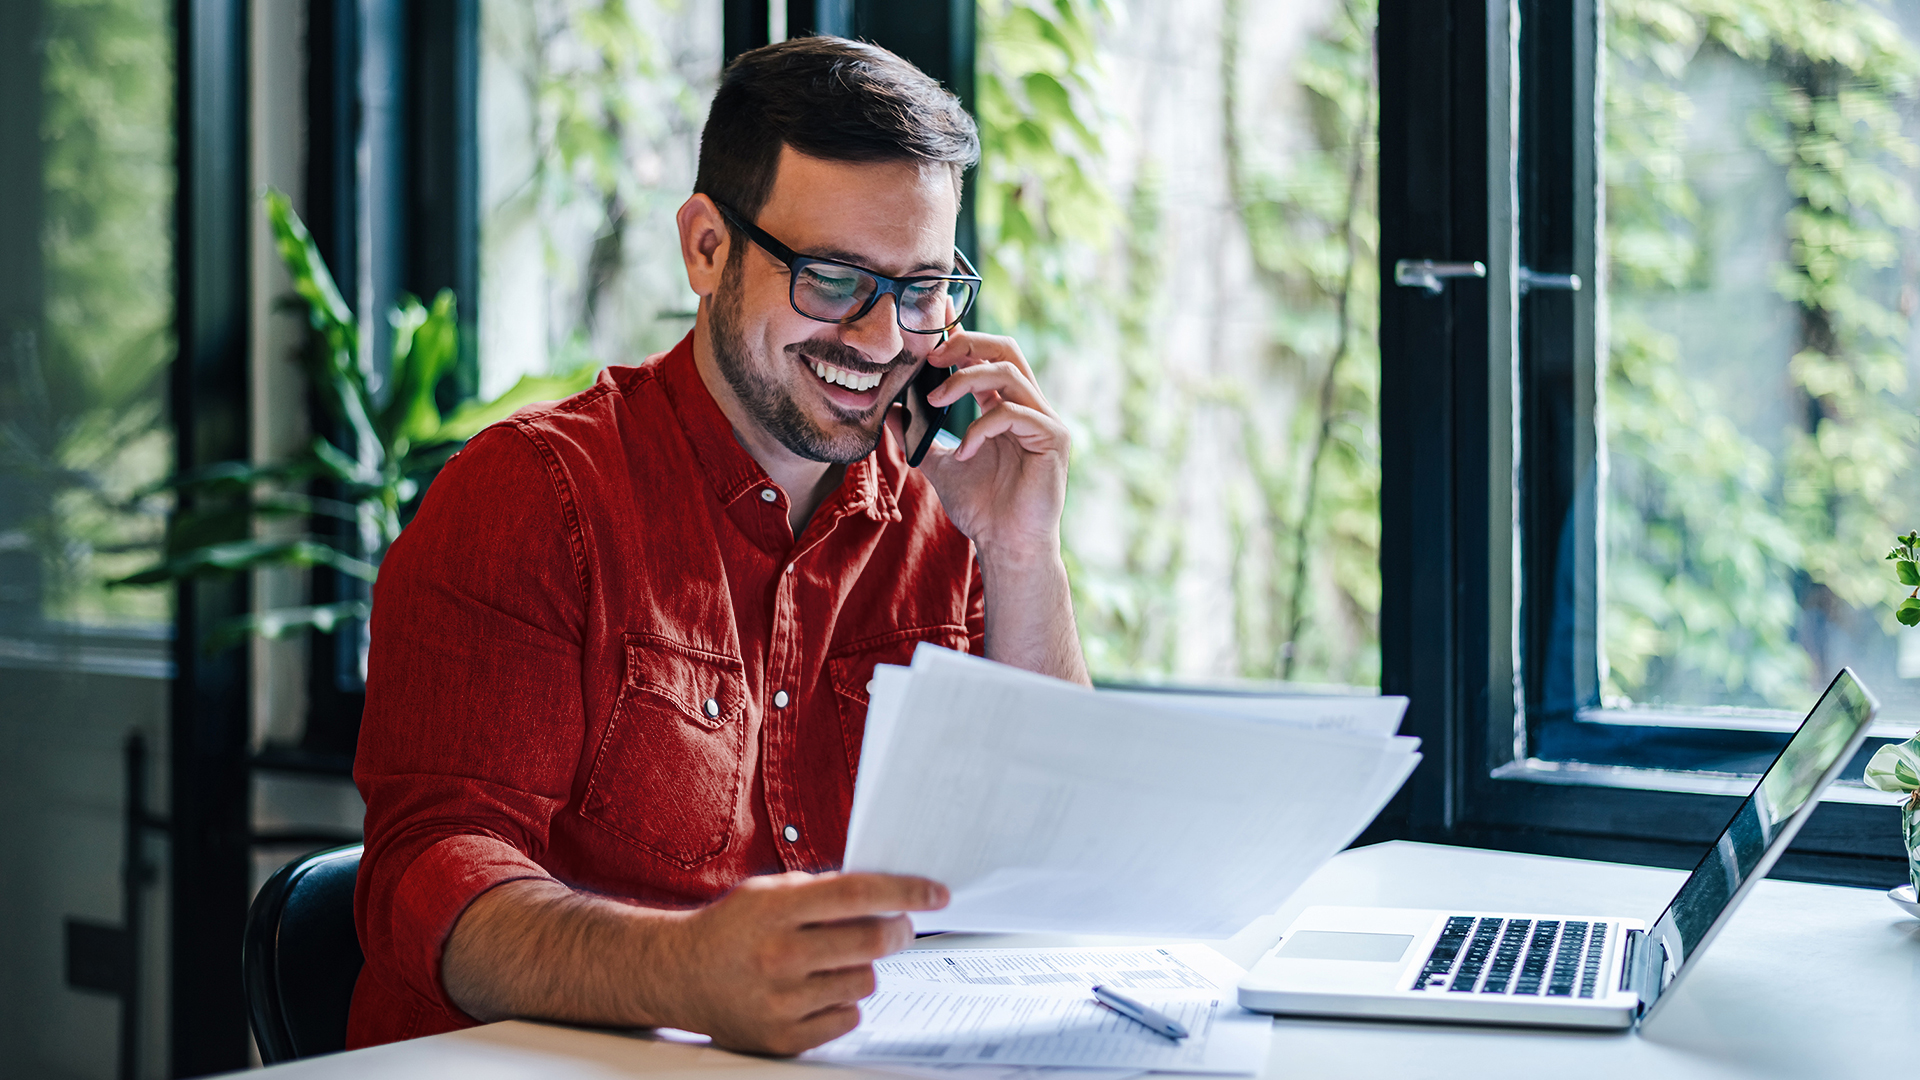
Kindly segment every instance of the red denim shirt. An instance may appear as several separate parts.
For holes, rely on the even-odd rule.
[[[375,595],[367,700],[354,775],[368,807],[355,913],[366,960],[352,1004],[348,1043],[357,1047],[471,1026],[441,986],[441,951],[455,921],[481,892],[511,879],[542,878],[650,905],[682,908],[713,900],[753,873],[835,869],[842,857],[872,667],[906,661],[918,641],[980,651],[984,597],[971,546],[891,439],[855,465],[795,539],[788,521],[788,498],[742,448],[695,370],[690,339],[638,367],[609,368],[592,388],[547,410],[518,416],[481,433],[445,468],[383,564]]]

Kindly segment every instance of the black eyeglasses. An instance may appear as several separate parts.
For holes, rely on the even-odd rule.
[[[957,248],[953,255],[962,273],[891,278],[852,264],[799,254],[724,204],[714,203],[728,222],[742,231],[756,244],[790,268],[790,303],[796,312],[813,320],[838,324],[853,323],[866,315],[884,295],[893,295],[900,328],[916,334],[940,334],[960,324],[977,295],[982,280]]]

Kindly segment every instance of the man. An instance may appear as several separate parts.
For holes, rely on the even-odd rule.
[[[368,960],[355,994],[348,1041],[363,1046],[517,1015],[610,1026],[669,1026],[709,1033],[721,1046],[793,1054],[851,1030],[873,982],[872,962],[911,940],[906,912],[942,907],[944,887],[918,878],[832,873],[841,859],[871,671],[927,641],[1084,682],[1058,537],[1069,441],[1014,342],[959,328],[974,285],[959,274],[953,245],[962,170],[977,158],[975,127],[953,98],[911,65],[876,47],[816,36],[749,52],[727,69],[704,131],[696,190],[677,215],[683,259],[700,307],[690,338],[636,368],[609,368],[590,391],[482,432],[444,471],[381,569],[356,779],[369,807],[355,915]],[[931,401],[945,406],[971,394],[983,410],[955,449],[934,448],[918,470],[905,465],[895,399],[924,362],[954,369]]]

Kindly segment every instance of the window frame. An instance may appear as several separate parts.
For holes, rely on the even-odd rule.
[[[1528,760],[1526,725],[1542,665],[1547,604],[1528,604],[1528,590],[1552,586],[1552,544],[1578,490],[1572,462],[1594,451],[1597,383],[1599,291],[1519,294],[1522,265],[1596,279],[1600,202],[1595,60],[1603,46],[1596,0],[1382,0],[1380,11],[1382,351],[1382,535],[1396,540],[1382,551],[1382,691],[1412,698],[1404,731],[1423,738],[1427,761],[1370,834],[1679,867],[1692,866],[1733,814],[1740,798],[1675,774],[1656,776],[1610,767],[1568,767]],[[1776,876],[1848,884],[1886,884],[1905,875],[1896,808],[1840,792],[1829,795],[1774,872]],[[1393,283],[1392,265],[1400,259],[1479,260],[1488,268],[1485,280],[1453,279],[1438,298]]]

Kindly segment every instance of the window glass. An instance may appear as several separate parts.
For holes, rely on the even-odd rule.
[[[142,494],[174,466],[167,376],[174,356],[175,4],[162,0],[8,0],[0,6],[0,819],[0,924],[19,929],[0,940],[0,1038],[11,1073],[75,1076],[114,1076],[121,1008],[110,996],[73,991],[60,945],[65,920],[122,926],[123,750],[137,733],[153,751],[148,777],[164,777],[171,662],[172,588],[113,588],[108,583],[154,562],[164,530],[167,500]],[[166,1071],[165,862],[157,846],[146,853],[162,876],[148,888],[141,971],[141,1043],[123,1068],[148,1076]],[[157,783],[153,803],[164,806],[164,783]]]
[[[985,282],[976,326],[1018,336],[1051,398],[1075,426],[1075,463],[1064,537],[1088,659],[1099,677],[1123,680],[1273,680],[1376,687],[1378,585],[1377,288],[1372,0],[1271,5],[1231,2],[1204,16],[1165,0],[1118,6],[1089,1],[986,0],[978,10],[977,101],[984,160],[972,182]],[[490,0],[483,6],[481,394],[502,392],[521,374],[635,361],[676,341],[690,326],[694,299],[685,284],[671,216],[691,187],[699,131],[721,62],[718,0],[627,5],[625,17],[581,0]]]
[[[977,101],[984,151],[975,189],[984,281],[978,322],[1019,337],[1051,400],[1074,425],[1075,451],[1064,536],[1083,641],[1095,676],[1120,680],[1270,680],[1375,686],[1379,677],[1376,143],[1372,0],[1258,4],[1231,0],[1214,10],[1154,0],[1120,6],[1088,2],[985,0],[980,8]]]
[[[1815,20],[1800,9],[1744,0],[1701,7],[1609,0],[1605,28],[1605,330],[1601,695],[1610,710],[1655,710],[1710,725],[1764,727],[1798,719],[1841,665],[1852,665],[1885,705],[1883,716],[1911,725],[1920,704],[1920,637],[1893,620],[1896,587],[1886,555],[1895,535],[1920,524],[1911,324],[1920,299],[1920,153],[1914,91],[1920,64],[1920,10],[1911,5],[1827,4]]]
[[[0,582],[0,619],[13,628],[122,628],[135,633],[170,622],[169,589],[108,587],[107,582],[151,563],[164,525],[164,504],[136,497],[172,467],[166,371],[173,356],[173,163],[171,39],[163,5],[120,0],[103,4],[46,3],[37,132],[8,130],[13,145],[38,144],[7,168],[38,174],[6,179],[38,187],[6,210],[31,243],[0,254],[15,285],[0,314]]]
[[[700,126],[721,68],[721,0],[636,0],[623,4],[584,0],[484,0],[480,83],[481,199],[480,395],[490,400],[525,374],[561,374],[607,363],[629,364],[670,346],[690,329],[695,300],[686,285],[672,216],[692,188]]]

